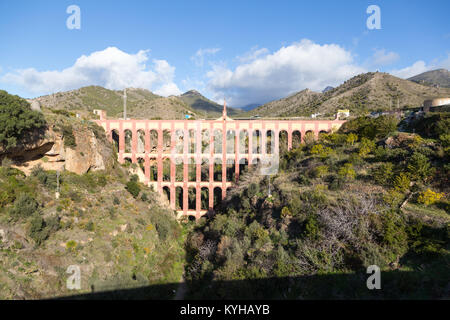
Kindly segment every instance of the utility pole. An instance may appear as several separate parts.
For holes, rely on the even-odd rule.
[[[55,197],[57,199],[59,199],[60,193],[60,172],[59,169],[56,173],[56,184],[57,182]]]
[[[123,96],[124,102],[124,106],[123,117],[125,121],[127,118],[126,100],[127,98],[126,92],[126,88],[124,88],[124,98]]]

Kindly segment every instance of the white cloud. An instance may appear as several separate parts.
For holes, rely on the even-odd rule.
[[[197,51],[194,56],[191,57],[191,59],[197,66],[202,67],[204,64],[204,57],[207,55],[213,55],[220,51],[222,49],[218,48],[208,48],[202,49],[202,48],[198,50]]]
[[[253,103],[261,103],[280,98],[301,90],[307,88],[314,90],[321,90],[329,85],[335,86],[355,75],[366,71],[354,63],[352,54],[336,44],[320,45],[304,38],[299,42],[281,48],[275,52],[256,59],[250,62],[238,65],[234,70],[215,64],[207,74],[209,81],[208,85],[216,100],[220,99],[225,97],[230,104],[236,106],[241,106]]]
[[[427,66],[425,62],[421,60],[417,61],[412,65],[404,68],[403,69],[393,70],[390,71],[391,74],[400,78],[406,79],[424,72],[431,70],[432,68],[431,66]]]
[[[121,89],[125,87],[130,87],[145,88],[166,95],[175,94],[179,94],[180,91],[173,81],[175,71],[175,67],[170,66],[167,61],[154,59],[152,61],[153,68],[147,68],[146,63],[148,60],[148,50],[141,50],[135,54],[126,53],[115,47],[109,47],[105,49],[106,50],[94,52],[87,56],[83,55],[77,59],[73,66],[62,70],[40,71],[33,68],[15,70],[14,72],[5,74],[0,81],[21,86],[29,92],[43,94],[74,89],[84,86],[91,85],[99,85],[111,89]]]
[[[269,53],[269,51],[267,48],[263,48],[259,49],[256,47],[252,47],[250,51],[241,56],[238,56],[237,59],[242,63],[249,62],[254,60]]]
[[[392,52],[386,52],[386,50],[384,49],[376,49],[371,59],[370,64],[374,66],[383,66],[388,65],[393,63],[399,59],[399,55],[397,53],[390,51]]]

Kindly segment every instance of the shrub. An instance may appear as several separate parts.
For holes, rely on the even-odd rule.
[[[338,174],[338,176],[343,179],[347,181],[349,180],[353,180],[356,176],[356,173],[351,163],[346,163],[339,169]]]
[[[39,212],[38,211],[39,204],[38,203],[30,194],[26,193],[20,193],[19,195],[14,202],[13,206],[9,211],[11,216],[16,217],[27,217],[31,216],[35,213]]]
[[[410,180],[407,174],[403,173],[401,173],[395,177],[394,182],[394,189],[398,192],[403,193],[409,190],[410,184]]]
[[[132,180],[130,180],[126,185],[126,190],[135,198],[137,198],[140,192],[140,188],[137,182]]]
[[[366,138],[362,138],[359,148],[358,154],[363,157],[367,156],[367,155],[375,150],[375,142],[372,140]]]
[[[285,218],[284,217],[292,216],[292,214],[288,207],[283,207],[281,211],[281,217]]]
[[[444,195],[443,193],[439,193],[435,192],[428,188],[427,190],[419,194],[418,199],[417,198],[418,203],[424,204],[428,206],[429,205],[433,204],[440,200]]]
[[[328,166],[324,165],[320,165],[322,166],[318,166],[314,169],[314,173],[315,177],[321,178],[322,177],[328,174]]]
[[[356,141],[357,143],[358,137],[356,134],[352,133],[351,133],[347,135],[346,142],[347,143],[352,146],[353,146]]]
[[[50,229],[46,228],[46,224],[43,218],[38,214],[34,214],[32,219],[30,223],[30,227],[28,235],[34,240],[37,245],[39,245],[45,241],[48,238],[49,234],[49,230]]]
[[[66,242],[66,249],[69,251],[75,251],[77,246],[77,242],[73,240],[70,240]]]
[[[421,153],[417,152],[414,152],[409,161],[407,166],[408,170],[408,171],[413,179],[414,180],[421,180],[426,181],[434,172],[434,168],[431,167],[431,164],[426,156]]]
[[[394,174],[393,169],[394,167],[392,163],[388,162],[381,164],[377,169],[374,170],[373,175],[375,182],[382,185],[389,185],[392,181],[393,176]]]
[[[75,137],[73,133],[73,129],[71,125],[63,125],[61,129],[62,129],[63,134],[64,146],[66,147],[73,148],[77,146]]]

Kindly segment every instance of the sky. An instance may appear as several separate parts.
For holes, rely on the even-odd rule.
[[[450,24],[448,18],[450,4],[448,0],[409,1],[391,0],[300,1],[230,0],[138,1],[70,0],[46,1],[0,0],[0,89],[28,98],[95,85],[117,90],[127,87],[145,88],[163,96],[176,95],[194,89],[220,104],[225,98],[228,105],[236,107],[263,103],[284,97],[306,88],[320,92],[327,86],[337,86],[357,74],[370,71],[388,72],[403,79],[432,69],[443,68],[450,69]],[[79,8],[79,17],[76,10],[68,10],[74,5]],[[378,10],[369,10],[374,4]]]

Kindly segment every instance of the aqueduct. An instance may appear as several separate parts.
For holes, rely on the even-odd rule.
[[[235,120],[227,117],[225,104],[223,114],[218,120],[163,120],[107,119],[105,110],[94,110],[101,118],[94,121],[104,128],[109,140],[116,143],[119,163],[128,161],[137,165],[142,169],[145,182],[159,192],[166,195],[172,209],[177,210],[179,216],[186,215],[198,218],[214,208],[226,195],[233,182],[238,181],[240,172],[251,166],[261,162],[269,167],[277,169],[279,150],[289,150],[303,142],[308,135],[317,139],[320,133],[338,129],[345,120],[275,120],[261,119]]]

